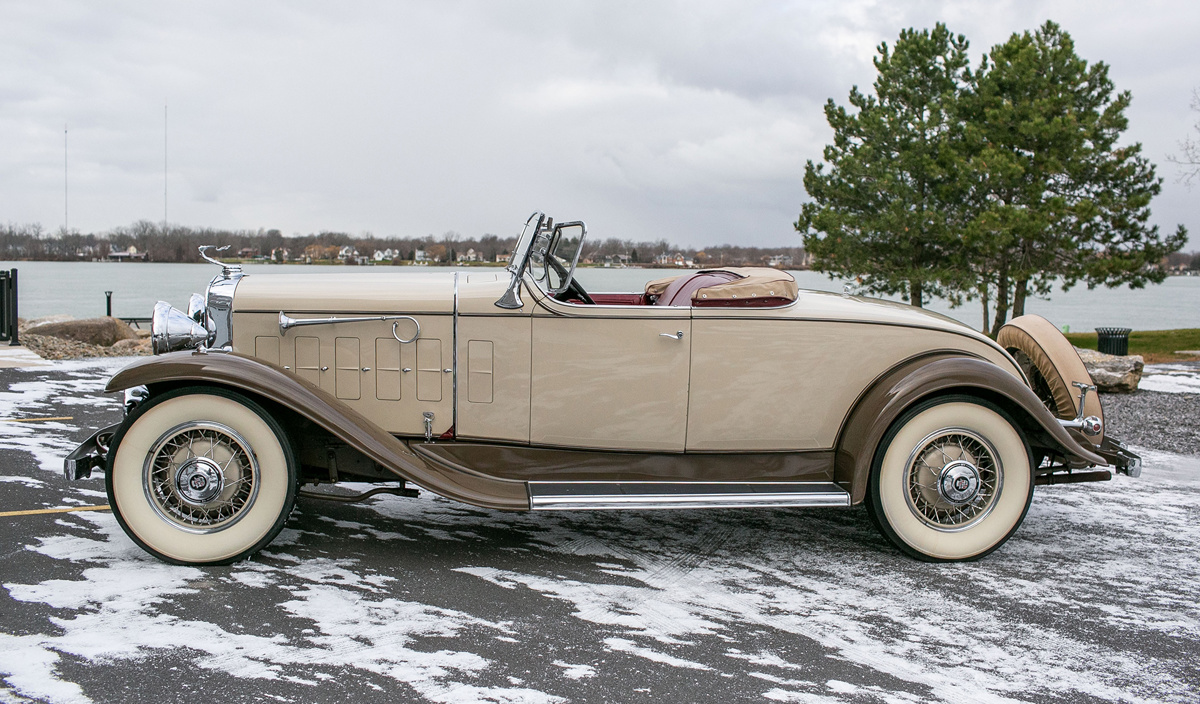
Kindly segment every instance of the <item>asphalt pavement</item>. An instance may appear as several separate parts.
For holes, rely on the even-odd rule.
[[[1039,488],[1022,529],[995,554],[972,564],[931,565],[907,559],[878,536],[862,509],[671,511],[513,514],[472,508],[422,492],[419,498],[382,497],[355,506],[301,499],[282,535],[258,556],[227,568],[190,568],[161,564],[131,544],[107,510],[86,510],[106,504],[102,477],[68,485],[61,475],[61,458],[93,429],[120,419],[120,402],[99,392],[122,360],[95,360],[0,372],[0,702],[385,702],[408,701],[463,702],[1180,702],[1200,699],[1200,456],[1139,447],[1147,461],[1142,478]]]

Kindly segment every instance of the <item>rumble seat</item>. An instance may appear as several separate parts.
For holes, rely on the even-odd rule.
[[[798,287],[793,277],[786,272],[766,267],[740,267],[697,271],[679,276],[652,281],[646,285],[645,298],[657,306],[736,307],[775,307],[788,304],[796,300]]]

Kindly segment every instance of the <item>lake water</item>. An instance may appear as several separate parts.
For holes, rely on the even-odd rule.
[[[26,319],[64,313],[79,318],[99,316],[105,314],[105,290],[113,291],[113,313],[120,317],[150,317],[154,303],[161,298],[184,310],[191,292],[202,292],[218,268],[208,264],[113,263],[103,262],[0,262],[0,269],[19,269],[19,314]],[[1200,328],[1200,277],[1173,277],[1140,290],[1099,288],[1091,291],[1080,285],[1068,292],[1054,291],[1048,300],[1034,299],[1027,302],[1027,312],[1042,315],[1060,327],[1067,326],[1073,331],[1089,331],[1098,326],[1120,326],[1141,330]],[[586,289],[597,291],[640,291],[648,280],[677,274],[679,270],[585,268],[577,272]],[[321,274],[355,272],[365,276],[398,272],[455,271],[450,267],[366,267],[279,265],[260,264],[243,267],[248,274],[301,273]],[[980,305],[976,301],[956,309],[939,300],[927,307],[978,328],[982,322]],[[793,273],[801,288],[840,292],[844,283],[810,271],[797,271]]]

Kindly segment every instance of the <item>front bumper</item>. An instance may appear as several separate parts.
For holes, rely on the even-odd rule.
[[[120,422],[97,431],[81,444],[64,459],[64,475],[68,481],[75,481],[90,477],[93,469],[105,470],[111,438],[120,426]]]

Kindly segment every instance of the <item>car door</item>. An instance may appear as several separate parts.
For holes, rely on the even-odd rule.
[[[532,321],[532,353],[530,399],[530,444],[588,449],[683,452],[686,442],[691,330],[690,310],[683,308],[636,306],[571,305],[534,293],[538,298]]]

